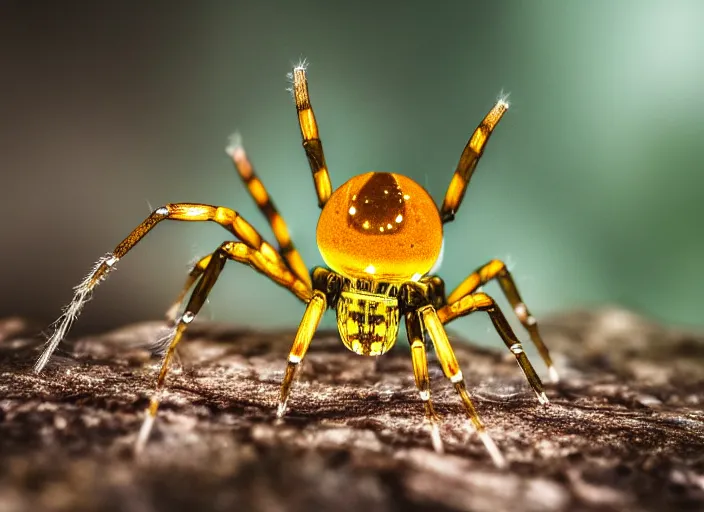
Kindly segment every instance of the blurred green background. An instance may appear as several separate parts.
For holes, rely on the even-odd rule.
[[[491,140],[455,222],[447,225],[444,261],[440,271],[451,289],[476,267],[495,257],[508,261],[528,305],[538,317],[576,307],[619,304],[671,324],[702,327],[704,176],[702,150],[704,130],[704,1],[381,2],[52,2],[0,1],[0,56],[2,62],[0,144],[2,219],[0,223],[1,315],[22,314],[50,323],[71,296],[71,290],[97,258],[113,247],[155,207],[167,202],[190,201],[232,206],[273,239],[223,151],[229,133],[239,130],[256,167],[292,231],[307,265],[322,264],[314,242],[318,210],[285,73],[302,57],[308,58],[310,87],[334,185],[368,169],[404,173],[419,181],[440,203],[467,138],[502,91],[510,91],[512,107]],[[122,261],[76,325],[76,332],[93,331],[136,320],[161,318],[184,279],[190,261],[216,248],[229,234],[215,225],[163,224]],[[230,263],[201,317],[271,329],[297,325],[304,308],[292,296],[247,268]],[[487,319],[474,317],[455,322],[454,330],[494,342]],[[485,290],[499,297],[495,283]]]

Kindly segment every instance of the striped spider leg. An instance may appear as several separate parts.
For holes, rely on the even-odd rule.
[[[445,323],[459,316],[471,312],[470,299],[465,299],[465,307],[460,306],[458,302],[473,294],[481,287],[490,281],[496,279],[518,318],[529,334],[532,342],[537,349],[548,370],[551,381],[555,383],[559,381],[559,375],[553,364],[549,351],[539,332],[536,319],[530,312],[520,295],[514,280],[506,265],[501,260],[493,260],[478,268],[465,279],[447,298],[447,306],[439,312],[440,316],[446,318]],[[486,311],[494,310],[498,311],[498,306],[488,305]],[[512,333],[502,326],[502,332]],[[478,298],[476,303],[480,304],[484,299]],[[504,321],[499,319],[498,322],[503,325]]]
[[[140,430],[135,448],[136,453],[141,452],[147,441],[152,428],[163,393],[166,378],[173,355],[187,328],[199,312],[228,260],[232,260],[246,264],[268,277],[276,283],[288,289],[303,302],[309,302],[314,296],[309,284],[302,281],[297,277],[280,261],[271,261],[259,251],[248,246],[241,242],[233,242],[229,241],[223,243],[215,252],[203,259],[199,263],[207,261],[183,312],[177,320],[166,352],[164,356],[154,392],[145,413],[145,419]]]
[[[94,289],[114,268],[117,262],[159,223],[165,220],[171,220],[195,222],[211,221],[221,225],[249,247],[258,251],[269,261],[280,262],[281,258],[276,250],[262,238],[254,228],[234,210],[224,207],[193,203],[171,203],[156,209],[120,243],[109,253],[100,259],[89,274],[75,289],[74,297],[55,324],[54,330],[47,342],[45,349],[34,366],[35,373],[41,372],[90,297]]]

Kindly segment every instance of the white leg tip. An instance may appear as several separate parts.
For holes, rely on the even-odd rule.
[[[548,398],[545,393],[545,392],[536,393],[539,402],[544,405],[548,405],[550,403]]]
[[[54,331],[46,343],[46,347],[37,361],[34,366],[34,373],[41,373],[48,362],[51,356],[70,329],[73,323],[79,316],[85,303],[89,300],[93,289],[103,280],[105,279],[110,271],[114,269],[114,265],[119,259],[110,252],[97,261],[90,273],[74,289],[74,295],[72,300],[64,309],[58,320],[56,321]]]
[[[34,373],[39,374],[43,371],[44,367],[46,366],[53,351],[53,346],[54,344],[50,342],[51,350],[48,349],[43,352],[40,357],[35,364],[33,368]]]
[[[550,366],[548,369],[550,379],[552,383],[558,383],[560,379],[557,371],[554,366]]]
[[[225,150],[227,154],[233,158],[241,156],[243,152],[243,146],[241,134],[239,132],[235,132],[229,136],[228,140],[228,144]]]
[[[430,432],[432,445],[435,452],[440,454],[444,453],[444,444],[440,435],[439,426],[435,420],[430,423]]]
[[[155,417],[150,414],[149,411],[145,411],[145,418],[143,423],[140,429],[134,450],[136,455],[139,455],[143,451],[152,429],[155,419]]]
[[[287,406],[287,401],[284,401],[279,403],[276,414],[277,419],[282,419],[285,414]]]
[[[492,439],[486,431],[479,431],[478,435],[480,439],[483,443],[488,452],[491,457],[493,462],[497,468],[504,468],[507,466],[507,462],[503,455]]]

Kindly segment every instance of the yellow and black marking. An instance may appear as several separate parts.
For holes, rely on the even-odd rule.
[[[178,310],[186,295],[197,280],[205,270],[212,258],[213,254],[208,254],[198,261],[191,270],[181,291],[165,315],[168,321],[175,321],[178,313]]]
[[[305,69],[302,65],[293,69],[293,94],[296,105],[303,144],[311,170],[318,199],[318,205],[322,210],[332,193],[332,186],[324,154],[322,143],[319,137],[318,127],[310,100]]]
[[[466,390],[466,386],[464,378],[455,355],[443,326],[434,308],[428,305],[418,310],[418,314],[423,324],[427,330],[434,347],[445,377],[451,381],[462,400],[465,411],[467,415],[474,427],[478,432],[483,432],[485,428]]]
[[[556,382],[559,378],[552,361],[549,351],[538,330],[537,320],[530,312],[520,295],[514,280],[506,265],[501,260],[493,260],[478,268],[463,281],[449,296],[447,300],[448,304],[453,304],[466,296],[474,293],[477,289],[493,279],[497,279],[503,292],[523,326],[528,332],[532,341],[548,369],[551,379]]]
[[[293,243],[286,223],[271,199],[265,187],[257,175],[243,147],[239,145],[232,149],[231,155],[236,169],[258,207],[266,218],[273,232],[279,246],[279,253],[293,273],[301,280],[310,286],[311,282],[309,272],[300,254]]]
[[[420,317],[428,332],[445,375],[453,384],[462,401],[465,412],[481,440],[497,467],[504,467],[506,462],[503,456],[486,430],[467,391],[466,384],[455,355],[442,324],[435,310],[430,304],[421,308],[416,312]]]
[[[115,249],[112,253],[116,259],[120,259],[130,250],[150,231],[160,222],[164,220],[170,220],[200,222],[209,221],[217,223],[229,231],[236,237],[251,248],[258,250],[272,261],[280,261],[278,253],[273,247],[263,240],[255,228],[235,211],[229,208],[195,203],[172,203],[158,208],[126,237]]]
[[[423,327],[420,317],[417,312],[408,312],[405,317],[407,334],[408,340],[411,348],[411,352],[415,383],[421,399],[424,403],[426,420],[432,423],[439,421],[431,400],[431,391],[426,349],[423,334]]]
[[[287,365],[280,389],[279,403],[277,411],[277,416],[282,417],[285,412],[292,384],[302,361],[305,356],[322,317],[327,307],[327,300],[325,294],[318,290],[314,290],[298,329],[289,354]]]
[[[338,329],[342,340],[346,347],[359,355],[374,356],[384,354],[395,344],[398,333],[399,323],[399,314],[398,299],[392,296],[366,292],[353,288],[342,291],[337,303],[337,317]]]
[[[445,196],[440,212],[443,223],[452,221],[464,197],[468,184],[493,130],[508,109],[508,103],[503,100],[499,100],[476,129],[464,149]]]
[[[287,269],[286,263],[282,258],[277,250],[262,238],[255,228],[235,211],[229,208],[195,203],[172,203],[158,208],[129,234],[115,249],[111,254],[111,258],[99,266],[92,276],[91,286],[100,281],[114,263],[120,259],[126,254],[159,223],[164,220],[170,220],[200,222],[210,221],[218,223],[238,238],[246,246],[256,251],[257,257],[255,261],[262,260],[261,267],[270,266],[269,271]],[[180,304],[186,293],[204,271],[213,255],[208,255],[203,258],[193,267],[179,296],[175,305]],[[311,288],[309,274],[304,272],[305,280],[296,275],[296,279],[290,281],[291,285],[279,283],[288,288],[300,298],[304,294],[310,294]],[[172,306],[166,316],[173,316],[175,306]]]

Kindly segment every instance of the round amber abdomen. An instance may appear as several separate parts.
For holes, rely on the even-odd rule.
[[[371,172],[354,177],[335,190],[322,211],[317,227],[317,245],[325,262],[332,270],[352,278],[370,278],[389,281],[401,281],[419,277],[430,270],[439,256],[442,244],[442,223],[436,206],[429,194],[419,185],[406,176],[389,173]]]

